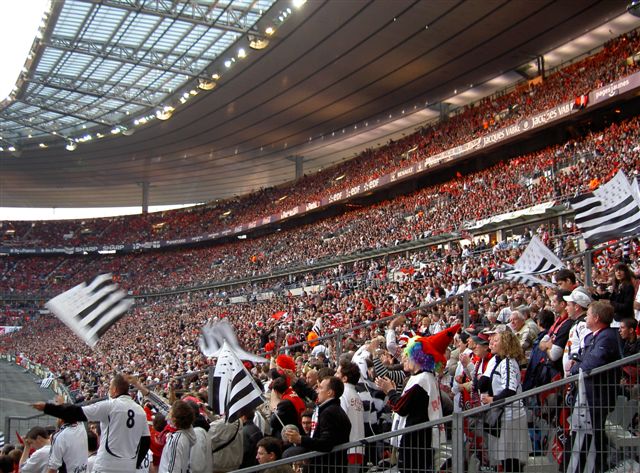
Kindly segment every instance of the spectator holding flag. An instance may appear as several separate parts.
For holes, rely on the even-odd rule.
[[[576,375],[581,370],[587,373],[593,369],[621,359],[618,333],[610,326],[614,316],[614,308],[608,301],[596,301],[589,305],[586,318],[586,325],[590,333],[585,337],[584,346],[580,351],[571,368],[571,374]],[[617,369],[609,371],[585,378],[585,388],[593,432],[593,440],[595,447],[595,471],[606,471],[605,455],[608,449],[605,431],[605,420],[609,412],[616,405],[616,392],[619,373]],[[581,457],[580,465],[585,465],[587,455],[586,451],[581,451]],[[589,450],[587,445],[574,445],[574,450]]]
[[[95,471],[101,473],[130,473],[134,470],[139,468],[147,453],[150,443],[150,436],[145,411],[128,395],[129,381],[123,374],[116,374],[111,381],[109,388],[109,399],[85,406],[67,405],[59,405],[41,402],[33,404],[34,408],[47,414],[64,419],[74,419],[78,421],[100,421],[102,435],[99,448],[94,466]]]

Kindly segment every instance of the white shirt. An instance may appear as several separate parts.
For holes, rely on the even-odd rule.
[[[193,428],[183,430],[179,430],[170,434],[167,439],[167,443],[163,449],[160,463],[158,469],[158,473],[189,473],[189,466],[191,450],[196,441],[196,436]]]
[[[590,331],[587,327],[585,317],[583,317],[575,321],[570,330],[568,340],[564,350],[562,361],[566,377],[570,376],[571,362],[572,355],[577,354],[583,346],[585,337]]]
[[[506,389],[512,390],[517,394],[522,392],[520,369],[516,360],[506,358],[501,360],[494,370],[488,373],[490,377],[493,395],[494,397],[502,392]],[[504,418],[506,420],[516,419],[526,415],[522,401],[520,400],[505,405]],[[491,359],[494,360],[496,356]]]
[[[344,391],[340,399],[340,404],[343,410],[347,415],[351,424],[351,429],[349,439],[350,442],[359,441],[365,437],[364,426],[364,410],[362,401],[354,385],[348,383],[344,383]],[[348,454],[364,454],[364,447],[353,447],[348,450]]]
[[[83,423],[76,423],[74,424],[64,424],[59,431],[54,434],[52,438],[48,464],[50,469],[58,470],[64,463],[67,473],[85,473],[87,469],[88,455],[88,441],[87,432]]]
[[[48,469],[48,462],[50,449],[50,445],[46,445],[35,451],[22,466],[21,464],[19,469],[20,473],[47,473]]]
[[[129,395],[122,395],[115,398],[102,401],[83,407],[82,410],[89,421],[99,421],[102,433],[99,447],[94,466],[94,473],[130,473],[135,471],[138,448],[141,438],[150,435],[145,412]]]

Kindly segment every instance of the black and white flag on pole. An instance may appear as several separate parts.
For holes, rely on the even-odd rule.
[[[570,205],[575,212],[575,223],[582,233],[585,240],[588,244],[593,245],[613,239],[632,235],[640,231],[640,197],[633,189],[623,172],[619,171],[611,180],[591,192],[580,195],[570,200]]]
[[[267,362],[267,359],[251,353],[247,352],[241,348],[235,332],[230,323],[225,320],[209,323],[202,328],[199,340],[200,349],[205,356],[210,357],[218,357],[222,347],[226,341],[229,346],[241,360],[250,361],[256,363],[260,363]]]
[[[255,408],[265,401],[261,390],[239,358],[226,341],[219,351],[212,381],[213,398],[210,404],[221,415],[225,414],[227,422],[232,422],[236,420],[240,410],[246,407]]]
[[[578,391],[575,403],[571,413],[570,422],[573,441],[570,458],[566,471],[573,473],[582,473],[595,471],[596,450],[594,428],[591,417],[590,407],[588,402],[587,389],[585,383],[583,370],[579,369]]]
[[[88,283],[84,282],[59,295],[47,302],[45,306],[61,320],[80,338],[93,348],[99,339],[116,321],[120,319],[133,304],[133,299],[128,297],[125,291],[119,289],[118,285],[113,282],[111,274],[101,274]]]
[[[564,267],[564,265],[561,261],[537,236],[534,235],[527,247],[513,267],[502,268],[496,271],[505,278],[531,286],[538,284],[553,287],[553,284],[535,276],[554,272]]]

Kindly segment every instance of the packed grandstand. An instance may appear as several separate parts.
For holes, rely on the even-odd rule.
[[[577,281],[610,286],[612,269],[622,263],[637,275],[640,246],[636,238],[584,253],[585,247],[567,204],[568,199],[595,189],[621,170],[633,178],[640,169],[640,132],[637,99],[612,103],[590,112],[575,99],[638,72],[637,62],[628,60],[640,47],[638,31],[610,40],[599,51],[548,74],[542,81],[526,82],[456,111],[447,120],[425,125],[408,137],[365,152],[353,159],[291,183],[230,200],[213,202],[193,209],[135,216],[76,221],[2,223],[1,292],[0,325],[22,328],[0,338],[0,353],[18,356],[47,368],[67,386],[75,402],[105,397],[112,372],[129,372],[162,392],[172,389],[201,394],[207,390],[210,361],[197,347],[203,324],[223,319],[232,323],[245,350],[274,356],[285,351],[298,361],[299,374],[337,363],[337,357],[384,337],[390,325],[400,334],[433,335],[460,322],[472,327],[472,334],[503,320],[505,312],[527,312],[531,319],[552,305],[552,291],[501,280],[495,270],[514,264],[533,236],[538,236],[576,275]],[[239,240],[235,235],[195,244],[101,254],[28,254],[30,249],[122,245],[162,240],[169,241],[209,234],[279,214],[298,204],[311,203],[406,168],[568,102],[581,119],[563,118],[553,124],[563,132],[516,138],[495,147],[497,159],[467,157],[463,164],[433,169],[402,187],[391,187],[332,206],[323,211],[268,226]],[[95,351],[79,342],[72,332],[44,308],[44,301],[100,273],[108,273],[137,300],[132,310],[101,338]],[[439,380],[441,389],[453,398],[457,388],[455,352]],[[304,343],[319,317],[325,342]],[[252,375],[269,385],[269,369],[254,365]],[[620,310],[632,315],[633,298]],[[524,220],[494,219],[504,213]],[[532,335],[522,347],[529,353],[533,343]]]

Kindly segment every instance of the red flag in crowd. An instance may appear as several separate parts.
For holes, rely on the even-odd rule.
[[[271,315],[271,318],[276,320],[287,319],[288,315],[288,312],[284,311],[278,311]]]
[[[375,307],[368,299],[364,298],[360,301],[362,302],[364,306],[366,311],[372,311],[376,308]]]

